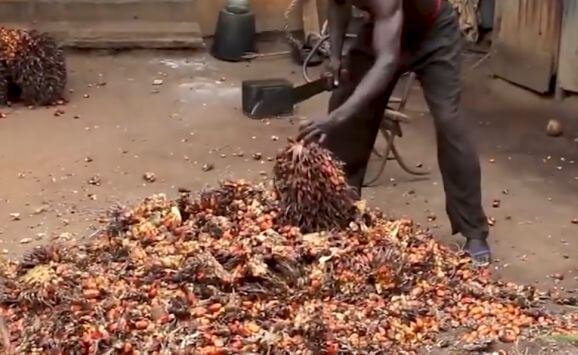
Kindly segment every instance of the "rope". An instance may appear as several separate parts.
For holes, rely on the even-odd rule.
[[[448,0],[454,8],[458,15],[459,19],[460,29],[465,37],[469,42],[476,43],[478,40],[479,35],[478,28],[478,11],[480,0]]]
[[[309,77],[308,72],[309,63],[313,58],[317,52],[321,47],[329,38],[327,35],[322,37],[319,40],[311,50],[306,58],[303,63],[302,68],[302,74],[306,81],[310,83],[312,82],[312,79]]]
[[[290,16],[296,11],[298,7],[302,9],[303,2],[304,0],[292,0],[289,4],[287,8],[284,13],[284,17],[285,21],[283,29],[286,38],[291,46],[295,48],[301,48],[304,44],[293,35],[289,28],[289,24]]]

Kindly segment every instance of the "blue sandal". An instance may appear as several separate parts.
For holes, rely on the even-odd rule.
[[[464,250],[469,254],[472,259],[473,263],[476,267],[483,267],[487,266],[492,263],[491,251],[489,246],[486,240],[478,239],[469,239],[464,246]]]

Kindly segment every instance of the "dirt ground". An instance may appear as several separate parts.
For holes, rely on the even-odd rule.
[[[122,54],[76,53],[69,56],[70,82],[69,104],[62,107],[32,109],[19,106],[0,109],[7,117],[0,120],[0,250],[13,257],[39,243],[51,243],[56,239],[85,238],[103,225],[99,221],[110,206],[135,202],[148,195],[162,192],[174,197],[181,186],[195,191],[226,178],[266,180],[273,165],[268,161],[296,130],[292,119],[252,120],[244,117],[240,110],[240,83],[245,79],[279,77],[301,82],[299,71],[286,57],[238,64],[218,62],[205,53],[131,52]],[[571,223],[578,213],[578,100],[572,97],[561,104],[551,99],[541,98],[489,76],[486,63],[476,69],[464,71],[464,107],[479,142],[484,181],[483,192],[488,215],[497,220],[490,239],[495,251],[497,276],[547,287],[553,286],[552,273],[565,277],[559,286],[576,290],[578,283],[578,225]],[[415,84],[407,108],[415,121],[404,127],[405,136],[399,141],[401,152],[412,165],[419,163],[432,171],[431,177],[415,179],[390,162],[378,187],[365,190],[370,206],[379,207],[393,216],[408,216],[431,228],[440,239],[456,245],[463,240],[450,236],[444,209],[444,195],[435,155],[435,135],[419,87]],[[325,110],[327,94],[300,105],[298,115],[312,115]],[[550,138],[544,132],[549,118],[561,119],[566,133],[562,138]],[[142,179],[145,172],[156,173],[157,181],[149,184]],[[492,208],[493,199],[501,199],[500,208]],[[259,162],[251,157],[260,152],[264,158]],[[215,168],[204,172],[208,164]],[[468,64],[476,60],[470,55]],[[432,214],[438,218],[428,222]]]

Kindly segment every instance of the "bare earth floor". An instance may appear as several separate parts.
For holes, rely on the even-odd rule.
[[[175,197],[179,187],[197,190],[226,178],[241,178],[258,181],[270,174],[272,163],[267,161],[297,130],[291,119],[251,120],[240,113],[240,84],[243,79],[281,77],[300,82],[299,69],[286,58],[268,59],[246,64],[221,63],[204,53],[132,52],[117,55],[80,53],[69,55],[70,81],[69,104],[61,108],[31,109],[19,106],[0,109],[6,116],[0,123],[0,251],[15,256],[34,245],[51,242],[56,237],[82,239],[101,226],[97,220],[115,203],[129,204],[161,191]],[[575,290],[578,284],[578,225],[571,223],[578,215],[578,99],[568,99],[562,104],[535,96],[487,75],[483,65],[474,71],[465,71],[464,106],[479,143],[483,171],[484,199],[488,214],[497,221],[491,236],[496,258],[497,275],[520,282],[535,283],[542,287],[553,286],[552,273],[564,276],[561,285]],[[412,165],[420,162],[434,172],[430,178],[417,179],[401,171],[394,163],[390,163],[378,187],[366,190],[364,197],[373,205],[394,216],[408,216],[433,229],[438,237],[448,243],[461,243],[461,238],[450,236],[444,209],[443,187],[436,165],[434,132],[417,84],[412,91],[408,109],[415,121],[404,128],[405,135],[400,141],[401,152]],[[300,106],[299,115],[312,115],[325,110],[327,95],[322,95]],[[552,139],[544,133],[549,118],[559,118],[564,124],[566,136]],[[147,184],[142,177],[145,172],[155,172],[158,181]],[[214,164],[214,170],[203,172],[204,164]],[[500,208],[492,208],[493,199],[501,199]],[[259,162],[250,156],[260,152],[264,158]],[[428,221],[428,216],[438,216],[434,221]]]

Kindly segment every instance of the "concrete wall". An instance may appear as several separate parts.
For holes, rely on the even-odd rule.
[[[79,23],[116,22],[132,22],[136,17],[141,21],[183,22],[198,21],[204,36],[211,36],[214,32],[219,12],[228,1],[225,0],[83,0],[0,0],[0,23],[74,22]],[[284,13],[292,0],[248,0],[256,16],[257,32],[276,31],[282,30],[284,25]],[[294,30],[302,28],[301,12],[299,8],[290,19],[290,29]],[[301,0],[305,1],[316,1],[320,10],[320,14],[324,14],[327,0]]]
[[[284,13],[291,0],[250,0],[251,6],[256,15],[257,27],[257,32],[275,31],[282,30],[284,23]],[[211,36],[214,32],[219,10],[228,2],[225,0],[198,0],[198,19],[204,35]],[[302,24],[300,11],[299,11],[291,18],[290,27],[293,30],[301,28]],[[326,0],[318,0],[320,12],[323,15]]]

